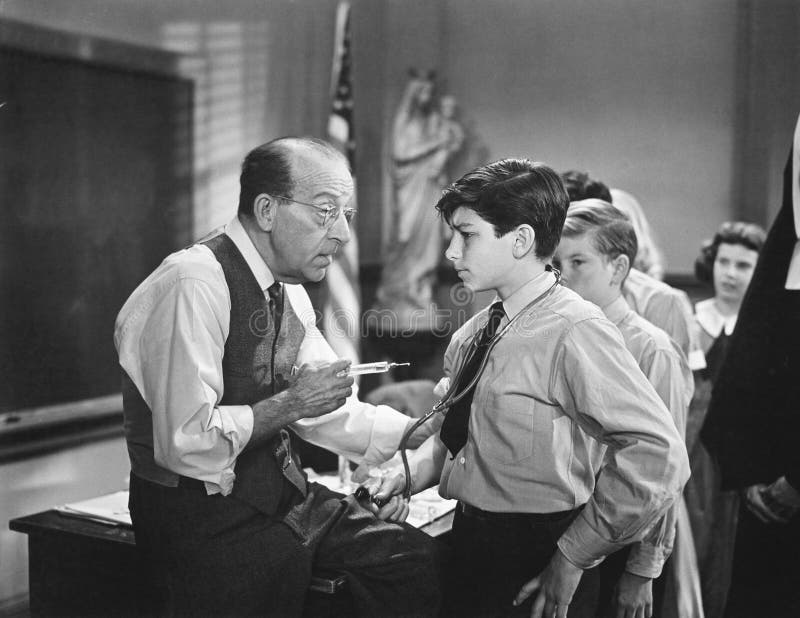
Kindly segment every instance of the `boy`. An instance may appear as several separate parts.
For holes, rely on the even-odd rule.
[[[631,309],[648,321],[666,332],[685,354],[693,370],[705,368],[705,360],[694,332],[692,307],[685,292],[672,287],[644,272],[632,267],[621,291]],[[589,199],[599,199],[613,204],[615,195],[619,196],[620,190],[610,189],[606,184],[582,171],[572,170],[560,174],[572,203]],[[614,206],[625,212],[621,203]],[[638,238],[639,246],[643,239]]]
[[[558,243],[569,199],[557,174],[547,166],[524,159],[506,159],[473,170],[447,188],[436,207],[454,232],[446,254],[467,286],[475,291],[492,290],[499,296],[489,311],[481,311],[454,334],[445,356],[445,375],[454,377],[454,394],[465,393],[449,406],[439,434],[432,435],[412,457],[410,485],[414,493],[439,482],[441,496],[459,499],[453,526],[453,560],[445,593],[447,610],[454,615],[522,615],[541,616],[594,615],[597,581],[595,567],[605,556],[643,537],[675,500],[688,476],[688,459],[684,445],[663,403],[636,365],[617,330],[596,307],[561,285],[548,263]],[[404,473],[388,475],[368,488],[379,500],[403,491]],[[604,444],[610,451],[604,466]],[[466,389],[476,376],[474,389]]]
[[[637,237],[628,217],[609,203],[595,198],[570,203],[555,261],[562,273],[565,285],[602,309],[605,315],[620,331],[627,347],[671,414],[680,433],[684,437],[687,410],[693,389],[693,379],[685,357],[666,333],[631,310],[621,291],[637,253]],[[675,535],[677,506],[668,512],[646,538],[601,566],[604,581],[609,578],[612,586],[618,578],[616,605],[634,615],[639,611],[649,616],[653,605],[652,580],[660,576],[665,561],[671,553]]]

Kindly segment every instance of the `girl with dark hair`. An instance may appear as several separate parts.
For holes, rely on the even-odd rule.
[[[759,225],[737,221],[723,223],[713,238],[705,242],[695,263],[697,279],[713,285],[714,296],[695,304],[695,317],[698,339],[706,359],[706,367],[695,373],[695,392],[690,408],[687,426],[687,439],[692,475],[684,490],[695,542],[706,618],[716,618],[722,615],[729,587],[739,499],[735,492],[721,490],[719,470],[705,447],[697,438],[705,418],[713,386],[726,351],[730,336],[736,323],[738,312],[756,265],[766,234]]]

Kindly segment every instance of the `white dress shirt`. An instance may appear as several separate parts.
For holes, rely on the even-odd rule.
[[[668,409],[681,436],[685,438],[688,407],[694,390],[694,380],[686,358],[682,351],[666,333],[631,310],[624,297],[620,297],[603,308],[605,315],[620,330],[627,348]],[[660,575],[665,561],[673,551],[679,504],[675,503],[657,523],[644,539],[633,545],[627,563],[626,570],[642,577],[655,578]]]
[[[205,481],[208,493],[230,493],[235,480],[234,467],[238,456],[251,438],[254,422],[253,411],[250,405],[218,405],[224,393],[222,360],[228,335],[231,304],[229,290],[220,264],[206,246],[197,244],[169,256],[130,296],[117,318],[114,338],[121,366],[136,386],[153,415],[153,448],[156,463],[174,473]],[[353,393],[342,408],[320,417],[302,419],[288,426],[299,436],[355,461],[378,465],[395,453],[405,430],[414,421],[387,406],[374,406],[359,401],[355,384]],[[315,325],[315,312],[303,286],[285,284],[285,297],[304,326],[306,332],[295,361],[298,366],[313,361],[334,361],[337,357]],[[224,230],[240,251],[266,296],[266,290],[275,280],[238,219],[234,218]]]

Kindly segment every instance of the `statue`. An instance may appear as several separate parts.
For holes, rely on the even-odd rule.
[[[433,73],[421,76],[412,71],[393,121],[391,141],[392,195],[393,223],[389,248],[377,294],[376,308],[382,311],[391,310],[396,319],[392,325],[400,331],[434,330],[437,326],[433,290],[437,265],[441,262],[446,228],[434,208],[448,180],[445,168],[453,155],[462,148],[465,133],[456,118],[456,99],[451,96],[436,97]]]

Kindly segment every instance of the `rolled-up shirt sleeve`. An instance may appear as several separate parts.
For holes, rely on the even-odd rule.
[[[565,334],[551,377],[551,394],[568,415],[587,433],[608,447],[605,464],[597,478],[595,490],[580,514],[558,541],[558,546],[567,559],[582,568],[594,567],[607,555],[644,537],[677,498],[688,477],[689,464],[686,449],[671,416],[625,346],[619,331],[609,321],[586,319],[575,324]]]
[[[354,385],[353,392],[343,406],[332,412],[318,417],[300,419],[291,425],[296,434],[307,441],[327,449],[352,461],[374,465],[379,465],[392,457],[397,451],[403,436],[414,420],[389,406],[368,404],[358,399],[358,386]],[[295,312],[304,325],[306,333],[295,362],[298,367],[308,363],[332,362],[339,359],[315,324],[315,313],[306,292],[299,286],[286,286],[288,296]]]
[[[221,270],[217,273],[206,268],[177,267],[159,269],[157,277],[146,289],[146,293],[128,312],[123,308],[115,337],[121,365],[134,384],[152,412],[154,460],[160,465],[178,474],[206,481],[210,494],[217,490],[227,495],[232,488],[235,461],[252,435],[253,415],[251,407],[244,405],[218,405],[223,395],[222,359],[229,326],[230,302],[223,279],[216,281],[213,276],[223,277]]]

